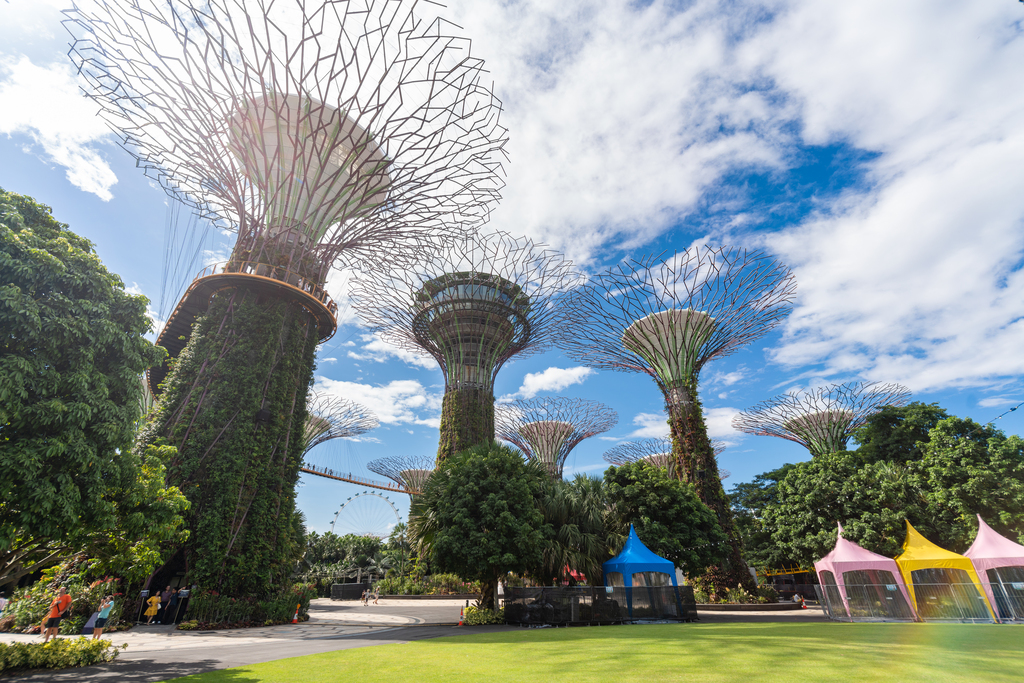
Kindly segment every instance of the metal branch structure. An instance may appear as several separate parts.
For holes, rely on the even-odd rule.
[[[799,443],[809,450],[813,457],[844,451],[854,431],[863,426],[871,416],[886,406],[903,406],[910,402],[911,392],[905,387],[896,383],[853,382],[820,387],[798,394],[785,394],[768,399],[736,415],[733,420],[733,428],[756,436],[775,436]]]
[[[352,308],[383,340],[398,347],[435,358],[444,374],[446,385],[443,399],[438,462],[463,449],[494,439],[494,379],[501,368],[512,359],[543,351],[552,343],[562,295],[578,284],[580,277],[567,259],[526,239],[495,232],[458,242],[412,269],[397,268],[382,276],[362,276],[353,281]]]
[[[351,400],[326,394],[313,393],[307,400],[307,415],[302,438],[302,452],[305,457],[317,445],[336,438],[349,438],[363,434],[378,427],[380,421],[369,409]]]
[[[546,397],[533,399],[522,399],[499,405],[495,411],[495,430],[497,438],[512,443],[521,450],[526,457],[541,464],[553,478],[561,478],[565,461],[571,451],[585,439],[606,432],[617,424],[618,416],[615,411],[599,402],[580,398]]]
[[[618,466],[634,462],[645,461],[667,470],[672,471],[674,461],[672,457],[672,441],[668,438],[650,438],[618,444],[610,449],[603,455],[603,459],[610,464]],[[710,440],[716,459],[727,448],[722,442],[715,440]],[[726,471],[719,469],[719,478],[724,479],[731,475]]]
[[[434,458],[427,456],[393,456],[375,460],[368,463],[366,468],[389,479],[403,487],[405,491],[411,495],[421,494],[434,470]]]
[[[168,466],[170,483],[181,485],[192,503],[186,517],[191,537],[155,580],[183,569],[191,582],[232,595],[264,596],[289,579],[293,561],[287,549],[299,544],[295,488],[306,440],[307,389],[311,384],[317,346],[337,328],[336,308],[323,287],[331,268],[370,269],[417,261],[439,244],[465,238],[484,223],[501,190],[506,133],[482,63],[456,28],[435,17],[433,3],[404,0],[99,0],[67,10],[65,24],[75,38],[70,53],[89,94],[139,165],[170,194],[221,228],[238,233],[229,259],[198,274],[157,339],[177,362],[151,371],[149,385],[161,399],[155,418],[140,435],[139,448],[162,438],[177,448],[177,459]]]
[[[717,462],[708,436],[697,391],[699,375],[706,362],[729,355],[765,335],[789,315],[796,282],[789,268],[763,253],[739,248],[697,246],[675,254],[628,260],[591,279],[585,286],[570,294],[565,302],[559,344],[568,356],[593,368],[646,373],[654,379],[663,393],[669,418],[675,475],[694,484],[699,498],[718,515],[720,523],[733,540],[732,557],[724,577],[717,573],[716,582],[750,582],[740,551],[740,541],[718,473]]]
[[[327,268],[340,258],[344,266],[358,268],[417,255],[444,236],[471,233],[484,222],[501,189],[506,131],[499,123],[500,105],[487,83],[483,62],[470,53],[470,42],[441,18],[431,18],[431,3],[388,0],[100,0],[87,8],[68,9],[66,24],[76,38],[70,54],[105,117],[143,168],[172,195],[222,227],[239,232],[234,257],[241,261],[280,260],[273,264],[322,282]]]

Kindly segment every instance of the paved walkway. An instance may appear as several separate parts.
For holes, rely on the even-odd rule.
[[[110,634],[110,640],[117,645],[128,643],[129,647],[111,664],[18,676],[14,679],[26,681],[152,683],[186,675],[304,655],[393,643],[401,643],[439,637],[518,629],[510,626],[457,627],[460,609],[466,601],[381,600],[380,604],[363,607],[359,601],[337,601],[318,599],[311,605],[309,621],[301,624],[219,631],[177,631],[168,626],[138,626],[127,632]],[[700,624],[738,622],[786,622],[826,621],[819,607],[806,610],[779,612],[700,612]],[[39,641],[41,636],[2,633],[0,642]]]
[[[512,627],[457,627],[461,608],[466,602],[449,600],[423,601],[381,600],[378,605],[362,606],[359,601],[332,601],[328,599],[313,600],[310,611],[310,620],[301,624],[219,631],[178,631],[169,626],[137,626],[129,631],[110,634],[109,639],[117,645],[127,643],[129,647],[111,664],[18,676],[15,680],[72,682],[83,681],[113,681],[132,683],[152,683],[186,675],[291,657],[346,649],[448,636],[507,629]],[[39,641],[41,637],[36,635],[2,633],[0,642]]]

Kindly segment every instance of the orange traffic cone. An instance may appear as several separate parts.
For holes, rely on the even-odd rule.
[[[295,614],[291,623],[293,624],[297,624],[298,623],[298,619],[299,613],[301,607],[301,603],[300,602],[297,606]]]
[[[464,608],[460,608],[460,620],[458,624],[458,626],[462,626],[464,625],[463,621],[464,617]]]

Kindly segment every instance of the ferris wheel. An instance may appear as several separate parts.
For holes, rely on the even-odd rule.
[[[341,536],[350,534],[380,538],[387,538],[396,524],[401,523],[401,517],[397,508],[391,500],[380,492],[367,490],[351,496],[342,503],[331,524],[331,532]]]

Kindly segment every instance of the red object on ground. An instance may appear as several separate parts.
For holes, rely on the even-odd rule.
[[[293,624],[297,624],[298,622],[298,617],[301,606],[300,602],[297,606],[295,614],[291,623]]]

